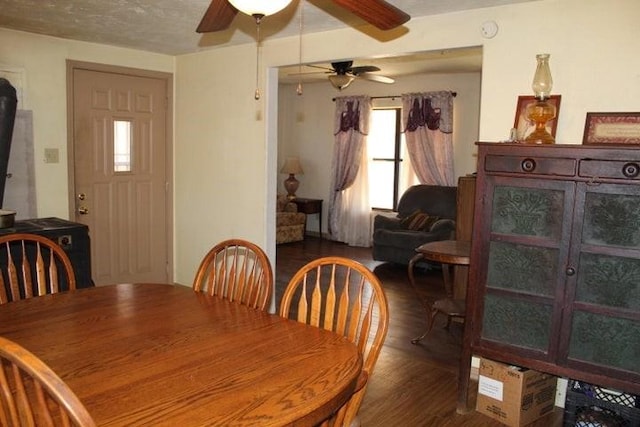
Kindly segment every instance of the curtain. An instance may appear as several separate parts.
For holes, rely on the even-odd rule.
[[[415,172],[422,184],[440,185],[451,186],[455,185],[453,162],[452,134],[453,130],[453,95],[447,91],[402,94],[402,120],[409,156]]]
[[[336,108],[334,116],[334,145],[331,169],[331,189],[328,209],[329,217],[329,233],[332,239],[343,242],[352,246],[360,246],[369,247],[371,238],[369,193],[367,171],[366,136],[368,132],[369,119],[371,107],[371,99],[367,96],[358,96],[354,97],[336,97]]]

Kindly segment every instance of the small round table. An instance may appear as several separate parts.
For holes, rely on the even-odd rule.
[[[447,327],[448,329],[452,318],[465,318],[465,299],[454,297],[455,293],[452,284],[450,268],[454,265],[468,266],[470,262],[471,241],[447,240],[430,242],[422,245],[415,249],[417,253],[410,261],[408,267],[408,274],[410,283],[419,297],[418,289],[417,288],[413,271],[416,261],[425,260],[441,263],[442,265],[444,284],[447,297],[436,301],[429,307],[425,301],[420,298],[427,312],[428,318],[428,326],[424,333],[420,336],[411,340],[412,344],[417,344],[428,335],[433,326],[436,315],[440,312],[448,316]]]

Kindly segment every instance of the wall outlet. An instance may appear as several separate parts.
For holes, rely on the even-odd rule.
[[[59,163],[59,150],[56,148],[45,148],[44,151],[44,159],[45,163]]]

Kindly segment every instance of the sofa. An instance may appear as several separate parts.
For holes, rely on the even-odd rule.
[[[415,248],[425,243],[438,240],[445,240],[455,238],[455,227],[457,187],[452,186],[422,185],[411,186],[400,198],[397,209],[397,214],[391,217],[383,215],[374,216],[372,256],[375,260],[407,265],[411,259],[416,255]]]
[[[306,224],[306,214],[297,211],[297,205],[289,200],[286,195],[277,195],[276,216],[276,244],[286,243],[304,240]]]

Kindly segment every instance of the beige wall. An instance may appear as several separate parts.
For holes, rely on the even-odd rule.
[[[330,190],[330,168],[334,141],[333,132],[335,103],[331,100],[337,96],[349,96],[365,94],[375,96],[400,95],[404,93],[445,90],[457,92],[454,102],[454,129],[453,136],[455,177],[475,172],[476,159],[472,154],[479,129],[480,81],[480,73],[458,73],[450,74],[415,75],[397,78],[393,85],[381,84],[359,79],[341,93],[336,90],[326,81],[303,85],[303,97],[296,94],[296,85],[288,84],[279,86],[278,128],[278,172],[286,156],[299,156],[305,173],[297,177],[301,183],[297,195],[301,197],[319,198],[324,200],[323,207],[323,233],[327,233],[328,205]],[[399,96],[395,100],[379,99],[373,101],[375,107],[394,106],[401,106],[401,100]],[[308,217],[307,229],[318,232],[318,215],[312,215]],[[278,193],[285,193],[283,182],[289,175],[278,173]]]
[[[274,201],[280,178],[277,172],[277,74],[271,71],[260,74],[268,77],[261,102],[253,100],[255,59],[254,45],[213,50],[175,58],[142,52],[0,30],[0,63],[26,69],[29,107],[34,111],[36,150],[36,179],[39,214],[67,217],[66,124],[65,59],[70,59],[135,67],[175,73],[175,276],[176,281],[190,283],[200,258],[213,243],[229,236],[247,237],[264,246],[271,257],[276,253],[273,233]],[[551,53],[551,67],[555,83],[553,92],[563,95],[557,134],[558,142],[580,143],[586,111],[637,111],[640,97],[640,61],[634,41],[640,39],[640,3],[636,0],[540,0],[516,5],[440,15],[409,21],[406,35],[393,41],[381,42],[352,29],[305,35],[303,62],[310,62],[482,45],[484,54],[481,93],[480,140],[503,140],[512,124],[517,95],[530,93],[536,53]],[[296,37],[265,42],[263,54],[265,68],[297,63],[298,41]],[[494,39],[482,39],[479,26],[486,20],[494,20],[500,27]],[[60,148],[61,164],[43,164],[44,147]]]
[[[69,219],[69,214],[67,160],[67,120],[66,59],[81,61],[102,63],[167,72],[173,72],[174,57],[128,49],[123,49],[97,44],[78,42],[14,31],[0,29],[0,66],[23,71],[25,85],[24,104],[17,108],[33,110],[33,125],[37,206],[39,217],[54,216]],[[55,148],[59,150],[59,163],[44,163],[44,148]]]
[[[640,28],[634,20],[640,15],[640,3],[635,0],[544,0],[515,5],[440,15],[409,21],[407,34],[395,41],[379,42],[353,29],[305,35],[303,61],[310,62],[470,46],[482,46],[484,52],[481,91],[481,113],[479,138],[485,140],[503,140],[512,126],[517,95],[531,93],[530,85],[535,66],[535,53],[551,53],[551,67],[555,83],[553,92],[563,96],[557,134],[558,142],[580,143],[586,111],[614,111],[637,110],[637,100],[640,96],[640,57],[635,55],[633,41],[640,37]],[[176,202],[177,278],[183,280],[189,277],[204,249],[213,242],[234,234],[251,237],[267,248],[268,253],[275,254],[275,245],[266,227],[272,227],[271,202],[280,183],[276,161],[268,161],[278,145],[273,129],[277,129],[277,118],[253,99],[253,48],[247,47],[182,56],[178,58],[176,157],[176,193],[204,188],[197,209],[188,209]],[[297,63],[298,41],[296,37],[265,42],[263,60],[268,68]],[[480,32],[481,23],[494,19],[500,31],[494,39],[484,39]],[[206,110],[208,123],[199,124],[197,133],[187,129],[192,125],[191,112]],[[216,89],[188,90],[184,88],[203,79],[216,83]],[[229,166],[238,149],[248,155],[234,167]],[[247,185],[232,185],[229,176],[243,180]],[[215,119],[215,115],[225,115],[226,121]],[[233,208],[227,209],[231,200]]]

